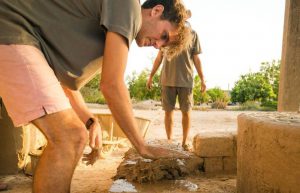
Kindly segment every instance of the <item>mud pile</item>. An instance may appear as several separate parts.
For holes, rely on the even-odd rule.
[[[173,158],[152,160],[150,159],[145,159],[140,156],[135,149],[131,149],[126,152],[123,162],[119,166],[117,170],[117,174],[114,178],[115,180],[120,179],[126,179],[127,181],[134,182],[142,183],[149,182],[153,182],[166,179],[171,180],[181,179],[182,177],[187,176],[194,174],[203,170],[203,159],[194,155],[193,153],[189,153],[189,158],[183,159]]]

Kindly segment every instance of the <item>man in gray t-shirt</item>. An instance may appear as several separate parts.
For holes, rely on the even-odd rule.
[[[163,61],[163,65],[161,73],[161,79],[162,91],[161,95],[162,99],[162,105],[165,112],[165,127],[167,135],[168,140],[171,140],[172,136],[173,118],[173,111],[175,108],[176,98],[178,95],[178,100],[180,105],[180,109],[182,113],[182,123],[183,133],[182,146],[184,150],[189,150],[192,148],[186,142],[190,128],[190,116],[191,108],[193,104],[193,97],[192,93],[193,83],[193,68],[194,65],[201,80],[201,91],[204,92],[206,87],[202,70],[201,63],[200,59],[198,55],[201,53],[201,49],[200,44],[197,33],[195,31],[191,30],[192,37],[191,42],[189,47],[181,52],[178,56],[176,56],[170,60],[163,56],[163,52],[160,50],[154,62],[153,67],[151,73],[147,82],[147,86],[150,90],[152,82],[152,78]]]
[[[184,26],[186,11],[180,0],[146,0],[141,7],[138,0],[86,0],[82,1],[72,0],[0,0],[0,94],[15,125],[23,125],[31,122],[38,127],[46,137],[48,141],[35,171],[33,186],[33,192],[56,192],[65,193],[70,192],[70,186],[73,173],[77,163],[81,156],[88,137],[85,130],[89,128],[89,136],[90,146],[94,149],[87,157],[89,163],[93,163],[97,157],[102,141],[100,126],[98,121],[86,106],[78,89],[91,79],[97,73],[101,72],[101,90],[115,119],[133,145],[141,155],[147,158],[172,157],[177,153],[166,149],[147,145],[138,131],[137,125],[134,119],[128,91],[124,82],[124,75],[130,45],[134,39],[139,46],[152,46],[156,48],[168,48],[168,55],[173,55],[181,49],[184,42],[186,29]]]

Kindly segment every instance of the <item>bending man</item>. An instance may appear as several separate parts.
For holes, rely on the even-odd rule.
[[[98,73],[101,72],[101,90],[115,119],[131,142],[141,155],[148,158],[165,157],[171,156],[172,152],[146,145],[138,130],[134,119],[128,92],[124,82],[124,76],[129,48],[134,38],[139,46],[152,46],[156,48],[167,47],[172,56],[175,47],[180,46],[185,36],[185,30],[183,26],[186,10],[179,0],[147,0],[141,7],[138,0],[96,0],[90,1],[58,0],[44,1],[40,0],[20,1],[0,0],[0,94],[15,125],[20,126],[31,122],[43,132],[47,139],[48,143],[37,166],[33,185],[33,192],[56,192],[63,193],[70,192],[70,184],[75,167],[82,154],[87,139],[86,126],[90,129],[89,136],[91,148],[101,148],[101,130],[98,122],[86,106],[78,90]]]

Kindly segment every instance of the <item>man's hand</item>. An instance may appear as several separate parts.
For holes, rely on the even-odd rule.
[[[102,154],[101,149],[99,149],[93,148],[90,153],[86,154],[83,155],[83,157],[82,161],[85,162],[86,165],[89,166],[87,165],[92,165],[99,159],[105,157]]]
[[[149,77],[146,84],[148,90],[149,88],[149,91],[152,87],[152,77]]]
[[[102,134],[100,125],[98,119],[94,118],[93,117],[94,121],[90,127],[88,128],[89,130],[89,146],[92,148],[97,149],[102,148]]]
[[[204,93],[206,90],[206,85],[204,81],[201,81],[201,93]]]
[[[142,157],[149,159],[169,158],[188,158],[189,156],[189,155],[183,152],[178,151],[165,148],[161,147],[155,146],[146,145],[144,149],[139,152]]]
[[[98,120],[96,118],[95,120],[89,128],[89,146],[90,146],[92,150],[89,154],[85,154],[83,160],[84,161],[86,161],[86,165],[92,165],[101,157],[102,141],[102,134],[100,125]]]

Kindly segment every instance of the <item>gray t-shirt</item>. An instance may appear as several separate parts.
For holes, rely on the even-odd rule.
[[[163,59],[163,66],[161,74],[161,83],[163,86],[184,87],[192,88],[193,86],[193,68],[194,64],[193,60],[193,56],[201,53],[201,48],[197,33],[194,31],[192,31],[192,42],[189,47],[185,50],[184,50],[177,56],[168,61],[165,56]]]
[[[63,84],[74,90],[79,88],[92,78],[101,68],[106,32],[110,31],[118,33],[127,39],[128,47],[136,36],[141,26],[141,8],[138,0],[38,0],[0,0],[0,44],[15,44],[32,45],[40,49],[44,54],[49,64],[54,71],[59,81]]]

